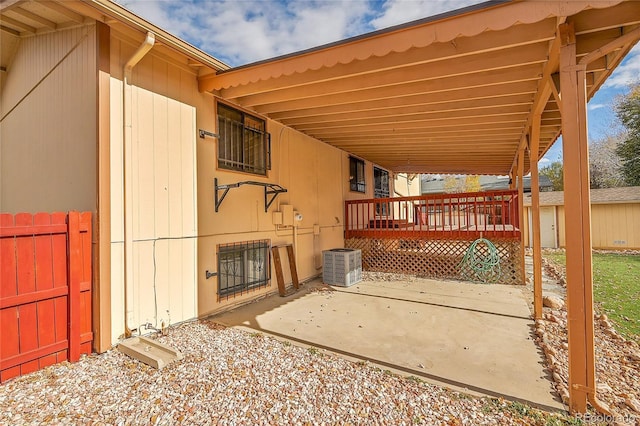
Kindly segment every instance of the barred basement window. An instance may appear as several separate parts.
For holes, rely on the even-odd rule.
[[[218,250],[218,296],[220,300],[223,296],[227,298],[256,289],[267,286],[270,278],[269,265],[269,252],[270,240],[257,240],[251,241],[219,245]]]
[[[266,131],[266,125],[264,120],[223,104],[217,103],[218,115],[218,129],[220,137],[218,144],[218,164],[220,168],[245,172],[262,175],[266,175],[270,165],[270,140],[269,135]]]

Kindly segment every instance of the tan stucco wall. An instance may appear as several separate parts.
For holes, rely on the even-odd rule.
[[[420,196],[420,175],[412,175],[410,176],[404,173],[394,174],[392,193],[395,193],[394,196]]]
[[[205,279],[205,271],[217,272],[216,252],[218,244],[267,239],[275,246],[295,243],[299,279],[303,281],[321,274],[321,250],[343,246],[343,199],[371,197],[373,193],[373,168],[371,163],[366,163],[367,194],[350,193],[348,178],[348,154],[272,121],[267,121],[267,129],[271,136],[272,168],[266,177],[217,169],[217,139],[197,137],[197,129],[217,132],[216,101],[212,94],[198,93],[196,73],[187,64],[158,54],[153,49],[134,69],[132,87],[133,226],[134,278],[129,287],[130,300],[129,327],[134,328],[147,321],[159,327],[162,321],[173,323],[212,313],[277,290],[274,272],[270,286],[258,291],[219,302],[217,296],[217,278]],[[111,262],[112,341],[124,332],[124,264],[122,152],[122,66],[137,47],[135,43],[112,31],[111,46]],[[278,196],[268,212],[264,213],[264,193],[261,187],[248,186],[232,189],[216,214],[214,207],[213,180],[217,177],[220,184],[251,180],[280,184],[289,191]],[[286,203],[304,216],[296,228],[273,225],[273,212],[283,210]],[[282,251],[285,282],[291,283],[286,253]]]
[[[110,341],[114,343],[124,334],[125,316],[131,330],[147,322],[157,327],[206,315],[276,290],[275,273],[267,289],[219,302],[217,298],[217,279],[205,279],[205,270],[217,271],[216,251],[218,244],[268,238],[274,246],[295,244],[299,279],[303,281],[321,274],[322,250],[343,246],[344,199],[373,197],[373,164],[366,162],[366,194],[351,192],[349,188],[349,154],[271,121],[266,126],[272,137],[272,170],[264,177],[219,170],[216,163],[217,139],[198,139],[198,129],[217,131],[214,96],[197,91],[197,67],[190,67],[186,58],[165,55],[154,49],[134,68],[131,83],[131,127],[124,126],[123,66],[141,43],[112,29],[110,39],[110,71],[108,97],[109,148],[107,158],[99,159],[109,170],[109,232],[110,264],[102,266],[110,270]],[[20,210],[96,209],[96,41],[94,26],[89,26],[89,36],[70,57],[69,67],[63,62],[61,75],[56,71],[11,116],[3,126],[2,203]],[[44,39],[27,39],[22,49],[29,47],[30,56],[20,50],[13,67],[26,73],[20,80],[7,79],[2,98],[3,108],[20,98],[40,74],[32,72],[34,55],[43,55],[42,70],[81,37],[85,28],[47,34]],[[129,305],[125,314],[125,293],[123,139],[128,131],[131,142],[132,279],[127,286]],[[216,176],[222,184],[253,180],[280,184],[289,191],[279,196],[265,214],[263,188],[246,186],[232,190],[216,214],[213,199],[213,180]],[[286,204],[304,216],[294,227],[273,225],[273,211],[285,211]],[[54,170],[41,179],[33,179],[13,164],[18,159],[36,164],[32,169]],[[282,251],[285,281],[291,283],[286,253]],[[16,146],[6,135],[14,139],[20,133],[23,146]],[[81,164],[70,168],[69,157]],[[24,186],[14,184],[18,178],[26,180]],[[36,118],[43,126],[33,126],[32,116]],[[56,43],[60,49],[48,49]],[[31,191],[38,196],[24,196]]]
[[[200,238],[198,246],[199,260],[198,274],[199,314],[206,315],[259,296],[276,291],[278,285],[272,268],[272,285],[258,291],[217,302],[217,278],[205,279],[205,270],[217,271],[217,260],[216,253],[218,244],[263,239],[270,239],[273,246],[294,245],[297,256],[298,278],[303,281],[321,274],[321,251],[331,248],[343,247],[343,200],[347,197],[362,197],[349,191],[348,172],[348,154],[270,120],[266,124],[272,140],[272,168],[265,177],[216,169],[217,144],[215,140],[198,140],[198,210]],[[279,184],[288,191],[279,195],[266,214],[264,210],[264,193],[261,187],[244,186],[230,190],[216,214],[214,210],[213,181],[217,177],[220,185],[250,180]],[[273,212],[286,210],[284,205],[289,205],[303,216],[303,220],[297,223],[297,228],[273,224]],[[291,283],[286,251],[281,249],[286,284]],[[367,182],[371,182],[373,170],[369,162],[367,169]],[[314,227],[320,231],[314,235]]]
[[[0,116],[4,117],[0,125],[0,210],[5,213],[78,210],[95,212],[96,198],[96,38],[95,24],[81,27],[27,37],[20,40],[16,54],[6,74],[0,102]]]

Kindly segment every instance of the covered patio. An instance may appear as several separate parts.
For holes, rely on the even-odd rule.
[[[563,139],[566,218],[570,410],[584,413],[588,401],[600,411],[608,411],[597,401],[594,362],[593,309],[586,104],[640,38],[640,8],[636,1],[493,1],[313,49],[200,77],[199,88],[284,124],[395,173],[450,173],[508,175],[518,193],[521,213],[523,176],[531,171],[534,269],[534,317],[542,317],[541,257],[539,224],[538,161],[562,133]]]
[[[213,317],[213,321],[226,325],[266,333],[292,342],[337,353],[355,361],[368,361],[381,368],[476,395],[486,395],[519,401],[548,410],[561,410],[565,407],[559,399],[545,370],[544,357],[537,348],[527,299],[521,287],[423,279],[399,279],[394,281],[368,280],[347,288],[327,287],[318,280],[310,283],[299,293],[284,298],[272,297]]]

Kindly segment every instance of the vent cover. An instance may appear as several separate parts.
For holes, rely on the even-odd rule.
[[[341,248],[323,251],[323,282],[332,285],[347,287],[359,282],[362,280],[362,269],[361,250],[357,249],[348,249]]]

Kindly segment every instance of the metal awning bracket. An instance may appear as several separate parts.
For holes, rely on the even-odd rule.
[[[260,186],[264,188],[264,192],[265,214],[270,206],[279,194],[287,192],[288,190],[277,184],[254,181],[243,181],[235,183],[219,185],[217,178],[214,178],[214,183],[215,189],[214,193],[215,199],[215,212],[218,212],[219,208],[230,189],[239,187],[243,185],[247,185]],[[219,191],[223,191],[221,195]]]

